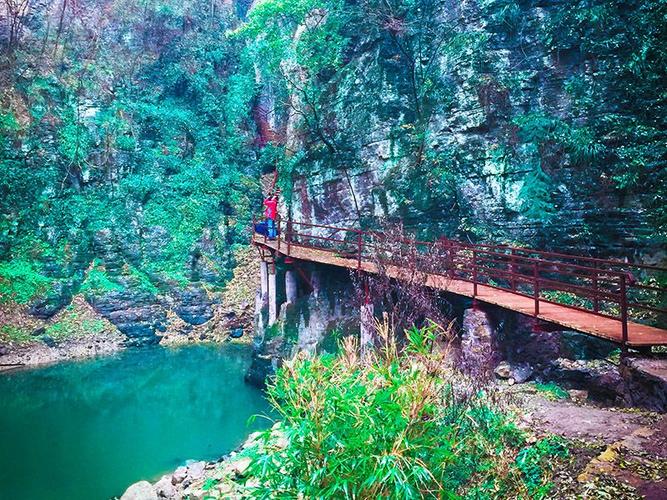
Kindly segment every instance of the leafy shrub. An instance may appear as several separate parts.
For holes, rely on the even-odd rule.
[[[0,341],[5,342],[25,343],[31,341],[31,336],[30,332],[22,328],[11,325],[2,325],[0,328]]]
[[[544,460],[548,457],[566,457],[568,454],[568,450],[563,440],[557,436],[551,436],[537,441],[533,446],[522,449],[517,456],[516,462],[523,475],[525,483],[529,490],[532,497],[543,497],[548,493],[552,486],[547,480],[544,469]]]
[[[536,383],[535,385],[536,389],[544,394],[547,399],[556,400],[569,398],[569,393],[557,384],[553,382],[547,383]]]
[[[349,337],[343,342],[339,354],[314,357],[300,355],[282,367],[268,390],[269,399],[281,418],[282,444],[277,444],[275,430],[266,431],[249,453],[252,460],[245,483],[249,495],[257,497],[300,498],[474,498],[540,497],[549,490],[549,471],[545,458],[564,454],[566,450],[538,441],[535,445],[527,446],[524,435],[494,403],[490,395],[456,372],[443,369],[443,352],[434,352],[434,327],[409,332],[407,349],[400,355],[393,341],[360,360],[356,339]]]
[[[50,282],[49,278],[39,273],[29,261],[15,259],[7,262],[0,262],[0,302],[5,302],[11,300],[21,304],[29,302],[32,298],[46,291]]]
[[[125,288],[119,284],[112,281],[107,274],[105,268],[95,265],[88,273],[85,280],[81,286],[80,291],[85,294],[93,294],[101,292],[121,291]]]
[[[70,338],[83,336],[93,334],[98,334],[102,332],[106,329],[107,325],[104,320],[90,316],[89,312],[80,310],[75,304],[70,304],[63,312],[56,317],[54,322],[48,325],[45,330],[45,335],[56,341],[61,341]]]

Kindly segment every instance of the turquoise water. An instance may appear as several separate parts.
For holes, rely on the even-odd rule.
[[[0,498],[15,500],[97,500],[121,494],[128,485],[142,479],[157,479],[161,474],[171,471],[188,459],[214,459],[237,447],[254,428],[268,425],[265,419],[258,419],[249,427],[248,418],[255,414],[267,414],[268,408],[261,392],[245,384],[242,377],[249,362],[249,349],[244,346],[190,346],[177,349],[154,347],[126,351],[116,356],[79,362],[69,362],[38,369],[20,371],[0,376]]]

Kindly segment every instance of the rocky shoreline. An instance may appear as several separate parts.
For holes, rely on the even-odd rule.
[[[16,308],[2,310],[3,334],[0,338],[0,372],[25,366],[35,366],[67,360],[109,355],[116,353],[125,347],[127,339],[113,324],[99,315],[82,296],[75,296],[69,306],[48,320],[42,320],[29,316],[23,310]]]
[[[118,352],[125,347],[126,337],[118,332],[106,331],[105,332],[92,334],[82,337],[71,338],[58,343],[54,341],[46,343],[42,341],[34,341],[29,343],[12,346],[0,345],[0,371],[11,369],[23,366],[35,366],[68,360],[110,355]]]
[[[665,482],[650,475],[666,471],[667,416],[642,410],[600,406],[575,397],[554,398],[540,390],[532,383],[510,385],[498,380],[497,390],[504,394],[511,410],[518,416],[517,426],[531,435],[531,441],[550,435],[557,435],[566,440],[572,457],[568,467],[556,474],[553,498],[578,497],[592,489],[612,494],[622,489],[632,493],[623,498],[663,498],[667,491]],[[248,498],[248,489],[258,484],[247,477],[254,458],[267,453],[278,453],[289,444],[280,422],[276,422],[269,431],[268,439],[260,438],[261,432],[252,433],[240,447],[216,461],[190,461],[153,483],[143,480],[129,486],[119,500],[191,500]]]
[[[243,498],[243,487],[238,480],[244,478],[252,461],[251,457],[265,452],[263,441],[259,439],[261,432],[253,432],[240,447],[216,461],[189,461],[184,465],[179,467],[172,473],[163,475],[157,482],[153,483],[143,480],[129,486],[119,500],[203,500],[207,498]],[[281,428],[282,422],[276,422],[271,428],[269,441],[272,452],[286,447],[288,443]]]

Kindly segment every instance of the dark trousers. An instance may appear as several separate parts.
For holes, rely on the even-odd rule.
[[[267,235],[269,239],[275,239],[277,235],[277,231],[276,224],[275,220],[271,219],[267,219],[266,223],[267,225]]]

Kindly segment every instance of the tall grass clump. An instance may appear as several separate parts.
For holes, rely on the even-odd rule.
[[[285,363],[268,389],[268,398],[282,419],[278,438],[275,429],[261,435],[256,446],[250,449],[251,463],[244,481],[248,495],[262,498],[540,498],[550,490],[548,459],[567,453],[561,443],[553,439],[541,440],[529,445],[525,435],[499,407],[493,396],[445,364],[447,348],[438,347],[439,327],[433,324],[427,328],[409,330],[405,345],[400,350],[387,327],[377,329],[382,345],[374,352],[360,356],[357,339],[350,337],[345,339],[338,354],[312,357],[300,355]]]

